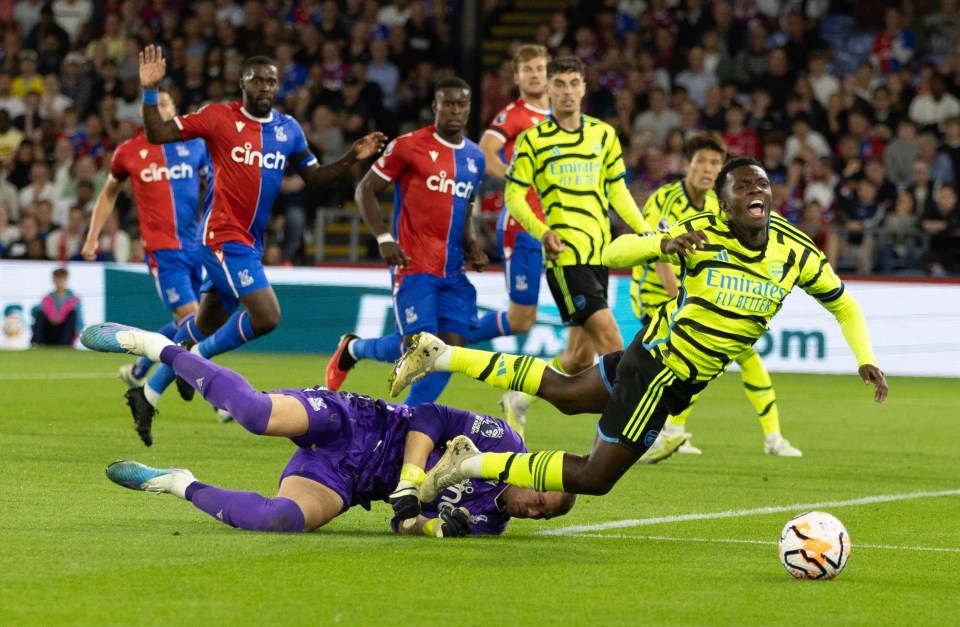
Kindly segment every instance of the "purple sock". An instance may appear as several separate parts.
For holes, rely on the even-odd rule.
[[[230,413],[239,424],[252,433],[262,435],[266,430],[272,409],[272,402],[268,395],[257,391],[240,375],[232,371],[214,364],[206,359],[177,346],[168,346],[161,351],[161,361],[171,366],[176,373],[202,394],[203,398],[215,407],[223,409]]]
[[[292,500],[280,497],[270,499],[254,492],[229,490],[205,484],[195,481],[189,485],[186,491],[186,498],[193,503],[195,507],[231,526],[245,530],[296,533],[304,531],[305,521],[303,513],[299,506]]]

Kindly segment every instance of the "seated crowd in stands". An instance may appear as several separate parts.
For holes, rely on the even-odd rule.
[[[563,3],[550,20],[532,26],[529,40],[511,42],[504,62],[476,87],[480,132],[496,111],[516,97],[509,57],[520,43],[540,43],[556,55],[577,55],[588,65],[585,113],[611,122],[621,138],[631,187],[640,205],[656,187],[682,176],[684,138],[706,129],[721,134],[732,155],[759,158],[770,173],[777,210],[809,234],[843,272],[952,276],[960,274],[960,213],[957,209],[960,162],[960,13],[957,0],[891,2],[736,0],[583,0]],[[394,137],[431,121],[432,85],[440,78],[462,72],[460,3],[456,0],[172,0],[161,4],[140,0],[24,0],[0,4],[0,258],[76,260],[94,201],[105,182],[113,149],[138,131],[140,96],[136,52],[151,42],[162,46],[167,63],[167,82],[181,113],[239,98],[238,80],[243,59],[257,53],[274,57],[282,74],[278,108],[299,118],[314,152],[324,161],[336,159],[353,140],[374,129]],[[309,265],[310,224],[317,209],[350,205],[355,177],[319,194],[296,185],[292,176],[269,227],[267,262]],[[131,195],[123,192],[100,240],[103,261],[142,261],[137,209]],[[496,184],[483,189],[483,217],[495,214],[503,204]],[[487,27],[512,6],[510,0],[485,1]]]

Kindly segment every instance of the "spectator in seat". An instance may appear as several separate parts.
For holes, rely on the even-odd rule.
[[[39,306],[34,309],[34,323],[31,343],[36,346],[51,345],[68,346],[72,345],[83,325],[82,306],[80,299],[67,286],[69,275],[65,267],[54,270],[52,276],[55,288],[43,298]]]
[[[929,246],[921,261],[932,277],[949,277],[960,273],[960,212],[957,207],[958,199],[956,190],[951,185],[942,185],[935,191],[934,203],[930,204],[921,216],[920,225],[929,238]]]

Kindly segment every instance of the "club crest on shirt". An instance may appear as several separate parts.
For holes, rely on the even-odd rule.
[[[768,263],[768,267],[771,279],[775,282],[779,282],[783,279],[785,272],[784,266],[783,262],[779,261],[771,261]]]
[[[497,439],[503,438],[504,433],[504,429],[499,423],[495,422],[484,416],[477,415],[471,429],[471,434],[474,435],[478,433],[486,437]]]
[[[326,408],[327,406],[324,399],[316,397],[308,397],[308,400],[313,410],[318,412]]]
[[[171,287],[166,289],[167,299],[169,303],[176,303],[180,301],[180,296],[177,291],[175,287]]]
[[[282,126],[274,127],[276,139],[279,142],[285,142],[287,139],[287,137]]]
[[[186,145],[178,142],[175,146],[178,157],[184,158],[189,156],[190,152]]]
[[[469,172],[475,174],[479,171],[478,170],[474,159],[470,158],[467,158],[466,161],[467,161],[467,165]]]

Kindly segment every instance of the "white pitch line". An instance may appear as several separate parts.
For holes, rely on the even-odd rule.
[[[570,534],[576,537],[606,539],[621,539],[678,542],[737,544],[748,544],[770,546],[777,546],[777,542],[741,539],[719,538],[720,539],[680,537],[615,534],[585,534]],[[853,546],[858,549],[899,550],[908,551],[937,552],[960,553],[960,548],[883,545],[865,544],[853,542]]]
[[[562,536],[580,534],[587,532],[698,520],[705,520],[731,518],[787,512],[798,512],[831,507],[843,507],[945,496],[960,496],[960,490],[935,491],[882,495],[842,501],[827,501],[811,503],[703,513],[696,513],[640,519],[627,519],[587,525],[570,526],[539,531],[538,535],[553,535]]]
[[[117,378],[117,374],[90,373],[88,372],[79,372],[75,373],[0,373],[0,380],[32,380],[49,379],[53,380],[70,379],[100,379]]]

